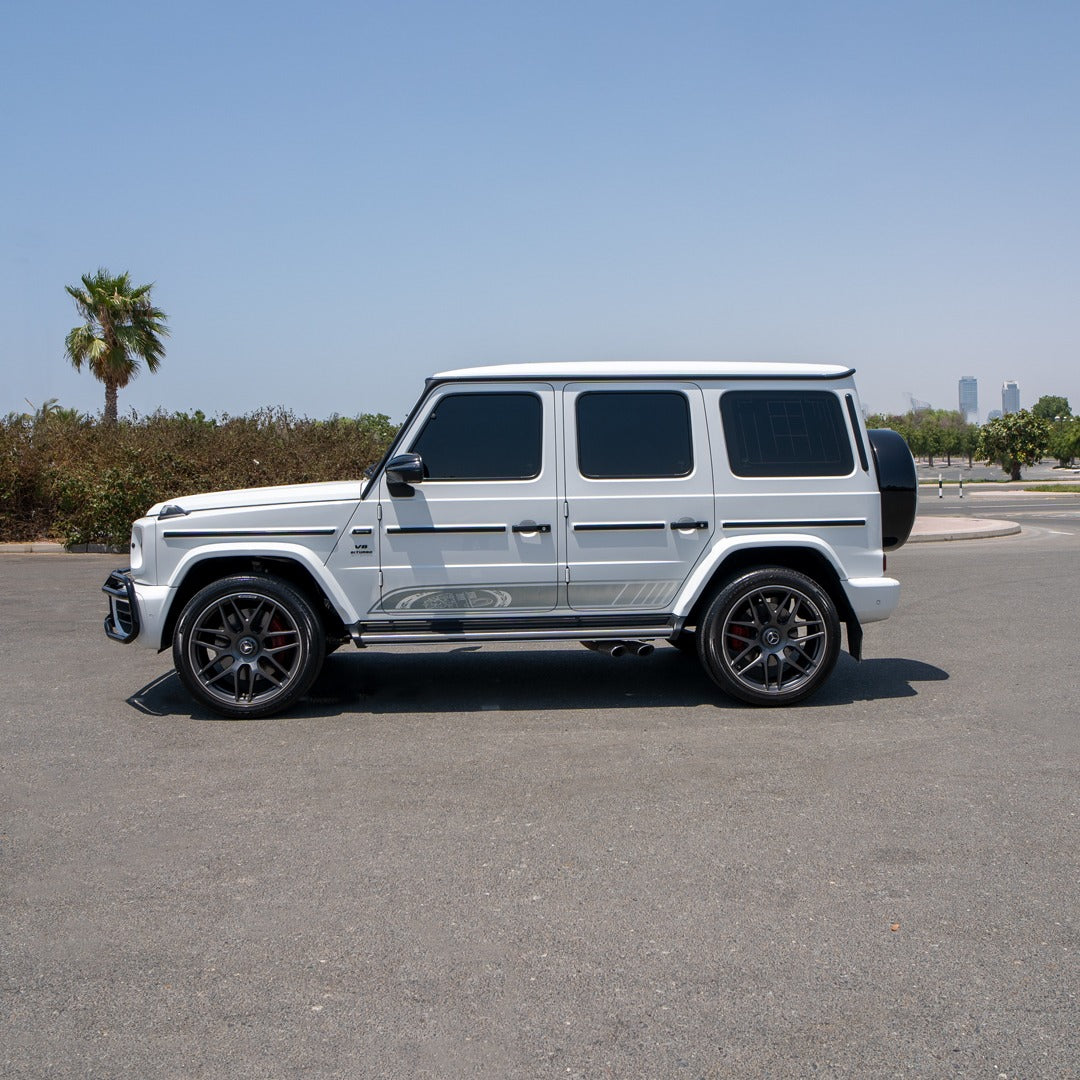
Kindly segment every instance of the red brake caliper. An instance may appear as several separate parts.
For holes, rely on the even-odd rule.
[[[279,615],[275,615],[269,622],[268,628],[271,632],[276,631],[282,631],[286,629],[286,625]],[[287,639],[283,636],[270,636],[267,642],[269,648],[274,649],[282,647],[287,643]]]

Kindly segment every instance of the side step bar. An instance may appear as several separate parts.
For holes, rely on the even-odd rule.
[[[576,640],[670,638],[677,628],[670,622],[649,626],[617,626],[597,628],[585,625],[571,629],[488,629],[471,631],[460,629],[442,631],[426,630],[362,631],[356,628],[350,628],[350,636],[357,647],[386,644],[431,644],[461,642],[510,641]]]

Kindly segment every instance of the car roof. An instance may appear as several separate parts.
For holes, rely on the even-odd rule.
[[[815,364],[705,361],[595,361],[581,362],[523,363],[463,368],[440,372],[432,376],[432,381],[503,379],[655,379],[659,378],[752,379],[804,379],[823,380],[847,378],[855,373],[853,368],[836,365]]]

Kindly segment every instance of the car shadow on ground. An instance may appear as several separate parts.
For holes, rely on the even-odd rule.
[[[747,708],[727,697],[709,680],[695,660],[663,645],[650,657],[616,659],[579,649],[503,649],[493,644],[436,651],[338,653],[331,656],[309,694],[287,712],[291,718],[336,716],[348,713],[469,713],[481,711],[519,711],[689,708],[706,705],[724,709]],[[869,659],[858,663],[843,653],[830,680],[804,707],[810,708],[918,696],[918,683],[946,681],[949,673],[922,661],[899,658]],[[215,720],[222,718],[193,702],[174,671],[168,671],[129,697],[128,705],[146,715]]]

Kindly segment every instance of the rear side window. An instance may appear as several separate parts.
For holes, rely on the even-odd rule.
[[[721,397],[721,411],[730,467],[735,475],[746,477],[791,477],[849,475],[853,469],[852,451],[839,400],[834,394],[824,391],[730,391]]]
[[[596,479],[645,478],[669,478],[687,476],[693,469],[692,441],[689,408],[685,395],[671,391],[603,391],[582,393],[576,400],[576,419],[579,469],[583,476]]]
[[[542,401],[532,393],[466,393],[446,395],[437,404],[410,449],[423,459],[425,477],[434,480],[511,480],[532,479],[540,474],[542,462]]]

